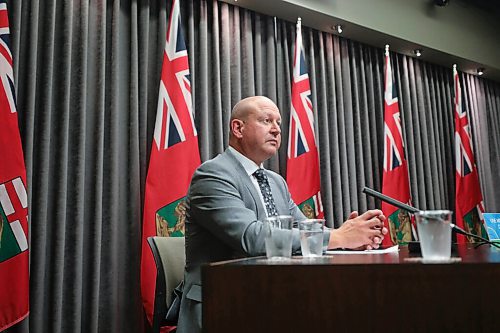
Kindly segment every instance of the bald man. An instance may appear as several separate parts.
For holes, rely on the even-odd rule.
[[[267,215],[266,206],[254,173],[263,167],[263,162],[275,155],[281,144],[281,116],[278,108],[272,100],[262,95],[243,99],[235,105],[231,113],[229,147],[224,153],[202,164],[196,171],[192,179],[187,199],[186,225],[186,253],[185,282],[177,333],[192,333],[201,332],[202,299],[201,274],[201,265],[205,263],[244,257],[265,255],[265,246],[262,225]],[[355,211],[339,229],[325,229],[324,244],[331,248],[377,248],[387,231],[383,226],[384,217],[380,210],[371,210],[359,216]],[[268,179],[277,214],[282,215],[291,215],[296,221],[306,219],[291,197],[284,179],[277,173],[263,169]],[[300,239],[298,230],[293,230],[293,251],[300,250]]]

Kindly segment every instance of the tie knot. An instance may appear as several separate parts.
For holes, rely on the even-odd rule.
[[[256,170],[253,175],[255,176],[258,181],[262,181],[267,179],[267,177],[264,171],[265,170],[260,168]]]

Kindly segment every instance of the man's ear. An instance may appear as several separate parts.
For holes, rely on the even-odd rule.
[[[239,139],[242,138],[242,130],[244,126],[244,122],[242,120],[238,119],[233,119],[230,124],[231,124],[231,130],[234,136]]]

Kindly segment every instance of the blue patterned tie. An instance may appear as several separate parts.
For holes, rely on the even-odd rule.
[[[268,216],[277,216],[278,214],[272,194],[267,175],[263,169],[259,168],[253,174],[257,180],[259,186],[263,197],[267,212]]]

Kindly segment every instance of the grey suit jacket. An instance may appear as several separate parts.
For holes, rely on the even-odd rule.
[[[186,260],[184,288],[177,333],[193,333],[201,331],[202,298],[201,275],[201,264],[243,257],[265,255],[265,243],[262,234],[263,221],[267,216],[256,188],[243,167],[230,151],[226,149],[224,153],[202,164],[196,171],[192,179],[187,199],[186,227]],[[278,174],[267,170],[270,185],[279,215],[292,215],[295,220],[301,220],[305,218],[291,198],[285,180]],[[298,230],[294,230],[293,245],[293,251],[300,250],[300,242]]]

